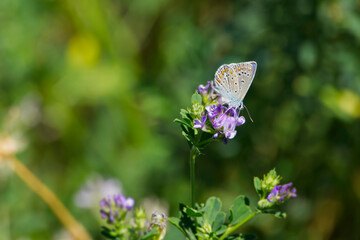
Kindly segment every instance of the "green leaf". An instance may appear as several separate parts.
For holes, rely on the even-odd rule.
[[[105,238],[112,239],[116,239],[117,234],[116,233],[116,232],[104,226],[102,226],[101,229],[101,235],[105,237]]]
[[[257,193],[260,198],[261,198],[263,194],[261,181],[258,177],[254,177],[254,186]]]
[[[193,142],[190,136],[190,135],[183,131],[182,132],[183,137],[184,136],[187,141],[192,143]]]
[[[252,211],[250,207],[249,206],[249,201],[245,196],[239,195],[235,200],[230,210],[230,215],[229,220],[231,225],[234,225],[242,221],[248,217],[252,214]]]
[[[192,208],[185,206],[184,212],[189,216],[194,217],[200,217],[204,214]]]
[[[226,214],[223,212],[219,212],[216,216],[212,227],[213,231],[217,231],[222,227],[225,222]]]
[[[192,104],[196,103],[197,102],[202,103],[202,96],[196,92],[192,95],[191,100]]]
[[[214,197],[210,197],[207,201],[204,208],[203,207],[204,215],[204,220],[212,226],[217,216],[221,209],[222,204],[219,198]]]
[[[190,115],[189,111],[185,110],[186,109],[181,109],[180,114],[183,120],[189,123],[190,122],[191,124],[192,120],[192,119]]]
[[[181,129],[182,127],[183,132],[186,132],[184,133],[189,134],[189,128],[188,127],[184,125],[180,125]]]
[[[179,204],[180,216],[180,220],[178,223],[179,227],[183,230],[181,230],[184,234],[187,237],[191,240],[196,240],[196,235],[195,237],[196,231],[196,222],[184,212],[184,210],[187,206],[184,204]]]
[[[151,239],[151,238],[159,235],[161,233],[157,230],[159,229],[154,228],[144,236],[143,235],[142,240],[146,240]]]
[[[177,118],[173,120],[175,121],[174,122],[178,123],[187,127],[192,128],[191,124],[188,124],[190,123],[183,120]]]
[[[216,237],[217,236],[224,234],[227,229],[228,228],[224,225],[222,225],[215,233]]]
[[[175,217],[170,217],[169,216],[168,221],[181,231],[184,235],[186,235],[185,231],[183,229],[180,225],[180,219]]]
[[[187,110],[183,109],[180,110],[180,116],[181,114],[182,118],[188,118],[189,114],[189,112]]]

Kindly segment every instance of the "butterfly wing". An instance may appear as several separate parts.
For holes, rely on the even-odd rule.
[[[256,73],[257,63],[253,61],[248,62],[238,63],[228,65],[233,69],[235,75],[230,85],[232,85],[233,89],[232,94],[237,95],[237,99],[241,102],[242,102],[246,94],[247,93]]]
[[[215,90],[222,96],[226,98],[231,94],[230,89],[230,83],[229,79],[230,75],[229,66],[226,64],[224,64],[219,67],[215,74],[215,80],[214,82],[215,86]]]
[[[226,99],[224,100],[232,107],[238,107],[241,105],[244,98],[253,80],[256,70],[257,64],[253,61],[248,62],[236,63],[229,64],[225,64],[219,67],[215,74],[215,79],[214,83],[216,92]]]

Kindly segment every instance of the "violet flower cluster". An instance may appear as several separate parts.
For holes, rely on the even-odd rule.
[[[288,183],[283,185],[280,184],[282,178],[276,172],[273,168],[268,174],[264,175],[263,180],[256,177],[254,178],[254,182],[255,188],[260,198],[258,205],[260,209],[266,209],[271,208],[275,205],[278,205],[283,203],[289,199],[296,197],[296,188],[294,188],[292,183]]]
[[[280,185],[276,185],[267,197],[267,200],[272,203],[281,203],[290,198],[293,198],[297,196],[296,193],[296,188],[290,188],[292,187],[292,183],[287,183],[289,184]]]
[[[113,195],[112,199],[109,195],[107,198],[103,198],[100,202],[100,208],[101,206],[100,214],[102,219],[108,219],[106,220],[110,223],[114,223],[117,218],[121,218],[121,215],[127,211],[129,211],[133,209],[135,203],[134,199],[130,197],[128,198],[127,198],[121,194]]]
[[[106,220],[106,224],[102,226],[101,234],[106,238],[111,239],[118,239],[137,240],[141,239],[154,240],[161,240],[164,238],[166,231],[166,218],[165,214],[160,214],[154,213],[150,223],[147,219],[146,214],[142,207],[134,209],[135,202],[133,198],[129,197],[127,198],[121,194],[117,194],[112,197],[108,196],[100,201],[100,214],[101,218]]]
[[[245,123],[245,119],[243,116],[239,116],[239,113],[237,109],[233,107],[230,108],[224,105],[225,104],[221,96],[215,93],[212,81],[208,81],[207,85],[200,85],[198,88],[197,93],[201,96],[202,100],[201,104],[203,105],[202,112],[199,112],[199,102],[193,102],[193,114],[195,118],[193,124],[193,128],[200,129],[203,131],[213,134],[213,139],[222,139],[225,144],[229,139],[233,139],[237,134],[236,127],[241,125]]]

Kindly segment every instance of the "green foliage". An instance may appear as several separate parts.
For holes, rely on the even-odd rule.
[[[110,209],[112,218],[106,218],[106,225],[101,227],[101,235],[108,239],[123,240],[121,239],[136,240],[161,240],[164,238],[166,230],[166,216],[162,213],[158,215],[155,211],[152,215],[150,225],[149,224],[146,219],[146,213],[141,207],[134,210],[124,209],[120,209],[122,208],[114,206],[111,210]],[[103,204],[109,207],[109,201]],[[102,211],[106,211],[103,208]]]
[[[264,199],[271,190],[277,185],[279,185],[282,178],[278,175],[277,174],[275,169],[271,169],[267,174],[263,176],[263,179],[257,178],[259,177],[254,177],[254,187],[260,199]]]
[[[234,229],[239,227],[256,214],[249,206],[249,202],[247,198],[243,196],[239,196],[235,200],[233,205],[229,211],[230,212],[228,221],[226,221],[226,213],[221,211],[222,204],[220,199],[215,197],[210,197],[205,204],[200,204],[194,209],[180,203],[180,218],[170,218],[169,221],[177,227],[184,235],[187,239],[196,240],[204,239],[208,240],[229,239],[250,239],[248,238],[244,238],[244,235],[234,234],[227,237],[228,233],[222,238],[225,233],[231,231],[231,233]],[[238,224],[242,221],[242,224]]]
[[[257,239],[253,234],[235,234],[234,231],[236,230],[255,216],[259,214],[268,214],[281,219],[286,218],[286,213],[278,210],[274,204],[267,201],[266,197],[269,193],[269,185],[274,186],[280,183],[281,176],[278,176],[274,168],[260,180],[258,177],[254,177],[254,187],[260,198],[257,208],[251,208],[249,199],[243,195],[236,197],[227,214],[222,211],[222,203],[220,199],[216,197],[210,197],[205,204],[196,205],[196,207],[192,208],[184,204],[179,204],[179,218],[172,217],[168,220],[181,231],[188,240],[230,240],[234,239],[238,240],[242,239],[246,240]],[[266,206],[259,203],[263,201],[270,205]]]
[[[253,212],[249,206],[249,199],[244,196],[239,196],[235,199],[234,203],[230,209],[230,213],[229,220],[230,224],[235,225],[247,219],[252,213]]]
[[[260,199],[258,202],[258,211],[265,214],[269,214],[282,219],[286,218],[286,213],[277,210],[275,205],[279,204],[281,203],[272,202],[268,201],[267,197],[276,185],[279,185],[282,178],[281,176],[277,174],[275,169],[271,169],[269,173],[263,176],[263,179],[257,178],[259,177],[254,177],[254,187]],[[289,198],[285,199],[284,200],[284,201],[288,199]]]
[[[21,126],[16,129],[24,134],[27,147],[18,157],[53,190],[71,212],[89,231],[94,239],[98,239],[97,202],[89,210],[80,208],[74,203],[74,196],[92,173],[121,180],[124,192],[139,201],[153,194],[168,202],[170,215],[174,215],[178,208],[178,202],[187,200],[188,188],[185,156],[188,147],[172,120],[177,116],[179,106],[189,106],[189,95],[199,84],[212,79],[217,68],[224,63],[254,60],[258,63],[257,75],[244,101],[255,122],[244,126],[234,140],[224,148],[220,145],[206,149],[206,160],[200,157],[197,169],[197,196],[209,196],[221,191],[223,204],[230,203],[240,184],[242,189],[250,189],[249,177],[262,173],[275,166],[285,179],[291,179],[298,184],[302,197],[287,205],[292,217],[274,232],[257,222],[251,222],[251,228],[270,239],[313,239],[315,235],[320,239],[359,239],[358,214],[360,172],[359,121],[360,70],[359,45],[360,37],[358,1],[348,0],[320,1],[307,0],[297,1],[198,1],[164,0],[145,1],[133,0],[115,1],[101,0],[51,1],[0,0],[0,98],[1,134],[5,125],[3,120],[10,107],[14,107],[12,113],[25,112]],[[45,204],[4,167],[0,166],[0,234],[6,239],[53,239],[64,228]],[[324,231],[322,223],[335,219]],[[18,204],[18,199],[26,199],[26,204]]]
[[[195,118],[201,118],[201,116],[199,116],[199,111],[201,111],[200,114],[204,109],[203,105],[199,105],[202,107],[199,107],[197,100],[195,100],[193,105],[192,106],[193,110],[189,109],[188,110],[182,109],[181,108],[180,114],[182,118],[182,119],[175,118],[174,122],[179,123],[182,130],[182,134],[186,140],[190,148],[194,146],[197,152],[200,153],[203,148],[208,144],[215,140],[213,140],[212,135],[213,137],[213,132],[209,131],[208,133],[197,129],[193,127]],[[192,98],[196,98],[200,96],[199,94],[195,93]],[[193,109],[196,108],[196,110]],[[201,110],[198,109],[203,109]]]

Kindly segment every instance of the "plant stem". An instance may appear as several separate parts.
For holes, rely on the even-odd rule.
[[[195,161],[197,153],[197,151],[196,147],[193,146],[191,149],[190,154],[190,179],[191,197],[191,206],[194,207],[195,207],[195,186],[194,188],[195,182]]]
[[[77,240],[91,240],[90,236],[81,224],[75,220],[75,219],[66,208],[60,201],[52,191],[43,183],[22,163],[14,156],[8,156],[4,157],[0,156],[0,160],[7,160],[9,166],[27,186],[43,200],[47,204],[69,232],[72,237]]]
[[[228,228],[225,232],[221,237],[219,240],[223,240],[224,239],[230,234],[245,223],[255,216],[258,213],[254,212],[251,214],[246,218],[244,220],[233,226]]]

